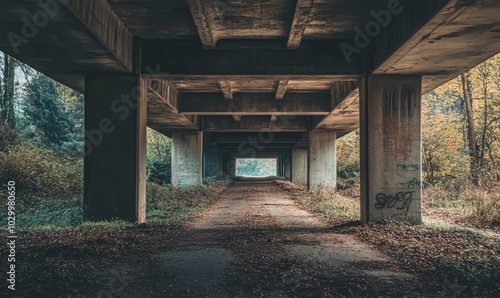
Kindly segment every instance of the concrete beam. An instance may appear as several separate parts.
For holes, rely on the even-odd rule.
[[[287,48],[292,49],[296,49],[300,46],[302,39],[303,34],[309,19],[309,16],[313,6],[315,0],[297,0],[294,17],[293,19],[287,44]]]
[[[180,109],[180,113],[186,115],[289,115],[329,115],[331,108],[331,104],[329,95],[320,93],[287,93],[283,101],[276,101],[274,94],[268,93],[235,93],[229,107],[224,97],[217,93],[196,93],[181,93]]]
[[[275,98],[278,100],[280,100],[284,99],[285,94],[288,86],[288,81],[279,81],[277,89]]]
[[[95,220],[119,218],[141,223],[145,222],[146,209],[146,86],[142,78],[133,75],[107,74],[86,76],[85,91],[85,124],[86,132],[84,174],[84,211],[86,217]],[[129,105],[117,100],[123,96],[129,99]]]
[[[499,52],[500,26],[498,19],[500,8],[497,0],[466,1],[462,0],[441,0],[437,1],[415,1],[404,3],[402,12],[397,15],[393,15],[393,21],[377,38],[375,45],[373,67],[373,74],[399,74],[424,76],[423,87],[423,92],[428,92],[481,63]]]
[[[336,188],[337,170],[336,159],[336,131],[318,131],[311,131],[309,135],[308,162],[308,167],[309,171],[308,178],[308,188],[311,190],[327,190],[334,191]]]
[[[203,2],[203,0],[187,0],[192,16],[194,22],[198,32],[199,37],[202,43],[204,48],[212,49],[216,47],[216,41],[213,36],[210,23],[208,18],[205,12],[206,12]]]
[[[183,186],[202,185],[202,180],[203,138],[203,133],[201,132],[188,133],[182,132],[173,132],[172,137],[172,184],[178,186]]]
[[[224,98],[227,100],[232,100],[233,98],[233,92],[229,81],[219,81],[219,85],[223,94]]]
[[[106,0],[95,0],[91,1],[85,0],[74,0],[70,1],[61,1],[110,52],[119,60],[128,71],[132,71],[133,57],[133,40],[132,35],[119,17],[115,14],[113,10]]]
[[[269,145],[275,145],[284,144],[288,145],[293,144],[301,140],[305,133],[303,132],[279,132],[259,131],[257,132],[237,132],[231,133],[223,132],[225,133],[215,132],[211,133],[211,140],[219,145],[226,144],[239,148],[240,144],[243,149],[247,147],[263,148]]]
[[[150,40],[142,40],[142,70],[145,74],[153,65],[157,71],[151,76],[158,77],[164,75],[168,77],[179,75],[198,76],[203,76],[207,79],[212,75],[232,76],[239,75],[277,75],[281,76],[320,75],[343,76],[362,75],[362,66],[360,57],[353,57],[353,61],[349,63],[345,60],[338,41],[325,41],[317,45],[292,51],[284,49],[222,49],[212,50],[200,49],[199,45],[188,41]],[[227,77],[221,80],[232,80],[236,77]],[[287,80],[284,76],[276,80]]]
[[[192,131],[198,131],[198,126],[193,121],[184,115],[180,115],[177,109],[179,98],[179,94],[172,84],[165,84],[165,86],[155,88],[154,84],[149,83],[147,89],[148,90],[147,97],[147,125],[161,133],[166,134],[173,131],[183,130]]]
[[[365,222],[386,219],[393,219],[413,222],[418,224],[422,222],[421,209],[421,198],[422,194],[421,179],[421,77],[414,76],[374,75],[369,77],[361,83],[361,106],[360,129],[361,169],[361,221]]]
[[[318,123],[315,127],[315,129],[319,129],[334,130],[341,134],[343,134],[351,132],[359,127],[359,83],[353,81],[351,82],[337,82],[332,86],[331,91],[332,106],[334,107],[330,114]]]
[[[261,131],[298,132],[305,132],[309,130],[310,126],[308,117],[304,116],[276,116],[275,122],[272,122],[272,126],[269,125],[270,121],[269,116],[250,116],[242,117],[238,115],[231,116],[202,116],[202,127],[204,131],[211,132],[242,132],[246,131],[250,132]],[[233,117],[239,117],[236,119]]]
[[[59,82],[84,94],[85,73],[96,73],[113,72],[120,73],[130,71],[131,61],[132,38],[121,24],[107,8],[105,1],[56,1],[10,0],[2,0],[0,4],[0,50]],[[88,2],[96,3],[92,10],[80,11],[80,7],[86,6]],[[111,25],[105,28],[100,24],[100,19],[108,19]],[[89,25],[88,20],[97,23]],[[70,7],[74,7],[76,15]],[[68,7],[62,3],[68,3]]]

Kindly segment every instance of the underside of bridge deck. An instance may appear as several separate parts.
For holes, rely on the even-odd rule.
[[[145,0],[5,0],[0,3],[0,49],[60,82],[86,94],[85,210],[90,218],[120,217],[144,222],[145,138],[146,125],[172,138],[174,143],[173,182],[180,185],[200,184],[202,175],[234,174],[233,158],[271,156],[280,160],[280,175],[313,188],[336,187],[335,140],[360,127],[362,142],[362,221],[394,217],[420,222],[420,188],[400,189],[405,180],[420,179],[420,95],[437,87],[497,53],[500,47],[500,5],[497,0],[279,0],[257,1],[222,0],[177,0],[167,1]],[[133,185],[128,189],[122,188],[125,182]]]

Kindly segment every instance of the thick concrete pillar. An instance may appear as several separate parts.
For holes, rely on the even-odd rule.
[[[296,184],[303,185],[307,185],[307,179],[308,175],[307,170],[308,169],[307,164],[307,148],[295,148],[292,152],[292,170],[291,168],[292,176],[292,182]]]
[[[203,161],[204,177],[219,177],[221,174],[221,156],[220,149],[216,147],[205,147],[203,151],[204,160]]]
[[[87,218],[97,220],[119,218],[141,223],[145,222],[146,210],[146,117],[147,107],[145,82],[138,76],[125,74],[98,74],[85,77],[85,132],[84,185],[84,213]]]
[[[389,218],[408,221],[419,224],[422,220],[421,215],[421,83],[421,77],[413,76],[396,76],[374,75],[362,80],[360,92],[361,180],[361,221],[364,222]]]
[[[292,164],[291,157],[291,153],[292,152],[288,151],[284,154],[284,161],[285,159],[284,168],[284,178],[288,180],[292,179],[291,178],[291,162]]]
[[[182,186],[201,185],[202,183],[202,160],[203,136],[202,132],[174,132],[172,135],[172,185]]]
[[[337,170],[336,161],[336,131],[318,131],[320,130],[310,132],[309,137],[309,180],[308,186],[310,190],[318,190],[322,189],[331,190],[335,190],[336,186]]]

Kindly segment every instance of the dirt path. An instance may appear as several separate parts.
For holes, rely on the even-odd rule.
[[[270,182],[236,182],[225,191],[217,202],[205,210],[198,219],[190,224],[181,239],[165,239],[164,249],[144,256],[142,260],[109,268],[96,275],[96,288],[103,288],[115,297],[354,297],[419,297],[434,292],[432,285],[423,284],[418,276],[405,273],[390,257],[390,252],[382,253],[356,240],[352,236],[333,233],[330,227],[318,217],[298,208],[284,191]],[[112,297],[107,293],[100,291],[101,297]]]

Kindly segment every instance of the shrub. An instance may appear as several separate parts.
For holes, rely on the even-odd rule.
[[[19,137],[16,131],[12,129],[8,126],[4,124],[0,123],[0,150],[2,151],[4,150],[10,145],[18,143],[19,139]]]
[[[19,193],[18,198],[23,201],[18,201],[18,204],[30,204],[36,201],[40,198],[48,198],[56,200],[71,200],[82,197],[83,189],[83,160],[71,159],[63,155],[57,154],[50,150],[38,147],[26,142],[21,143],[9,146],[0,153],[0,180],[5,182],[13,180],[16,184]]]
[[[465,222],[477,226],[498,226],[500,223],[500,187],[498,186],[491,190],[468,185],[456,186],[448,186],[439,185],[435,186],[430,186],[424,189],[424,197],[423,195],[424,208],[433,208],[438,209],[445,213],[454,214],[448,218],[458,222]]]

